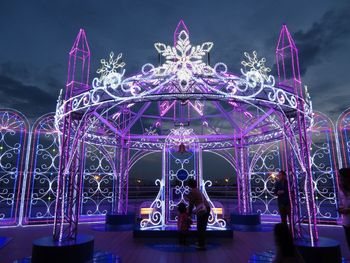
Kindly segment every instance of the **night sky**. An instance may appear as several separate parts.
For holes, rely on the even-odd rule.
[[[141,66],[148,62],[157,63],[157,55],[153,42],[172,43],[173,32],[179,20],[183,19],[189,29],[191,42],[197,44],[207,41],[214,41],[214,46],[211,53],[212,63],[223,61],[227,64],[231,72],[239,72],[244,51],[257,51],[259,55],[267,58],[267,65],[273,68],[275,61],[274,55],[278,35],[282,24],[286,23],[298,47],[303,83],[308,85],[315,110],[323,111],[335,121],[341,112],[350,106],[349,65],[350,51],[350,1],[319,0],[305,1],[278,1],[274,0],[238,1],[141,0],[104,1],[0,1],[0,107],[12,108],[23,112],[31,122],[41,115],[54,111],[59,90],[65,85],[67,68],[68,53],[80,28],[85,28],[92,55],[90,81],[95,75],[101,58],[107,58],[110,51],[123,52],[127,75],[138,72]]]
[[[321,110],[335,120],[340,113],[350,105],[349,75],[350,21],[350,2],[329,0],[298,1],[187,1],[144,0],[134,1],[12,1],[0,1],[0,106],[13,108],[21,111],[31,120],[41,115],[55,110],[56,101],[60,88],[65,87],[68,53],[80,28],[85,28],[92,55],[92,68],[91,81],[99,64],[99,60],[108,56],[110,51],[123,52],[128,75],[138,71],[144,63],[157,61],[157,55],[152,43],[159,42],[171,43],[174,29],[180,19],[184,19],[190,31],[191,42],[199,44],[205,41],[213,41],[214,45],[211,55],[212,62],[224,61],[232,72],[238,72],[244,51],[257,50],[260,55],[268,59],[267,65],[273,68],[275,47],[281,24],[286,23],[294,38],[300,53],[300,60],[303,80],[309,87],[315,110]]]

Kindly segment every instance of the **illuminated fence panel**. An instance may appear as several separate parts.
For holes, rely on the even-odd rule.
[[[312,128],[312,136],[311,159],[313,177],[315,196],[315,200],[317,212],[317,218],[322,221],[332,221],[337,220],[339,216],[337,212],[338,207],[337,202],[337,175],[338,171],[336,157],[336,147],[333,124],[326,116],[320,113],[316,112],[314,116],[314,124]]]
[[[48,114],[38,119],[33,127],[31,158],[29,168],[25,201],[25,208],[23,224],[46,223],[53,223],[55,206],[57,185],[59,150],[58,134],[54,125],[54,114]],[[111,165],[107,161],[106,156],[113,154],[107,151],[105,152],[99,151],[97,146],[86,144],[86,157],[84,173],[81,209],[81,215],[86,221],[95,220],[96,216],[103,215],[111,211],[113,204],[113,197],[114,183]]]
[[[81,216],[85,218],[87,217],[98,216],[104,215],[113,211],[114,205],[115,182],[113,173],[115,162],[113,158],[115,155],[115,148],[111,147],[107,149],[93,144],[86,144],[85,149],[86,154],[83,182],[81,210]]]
[[[280,145],[279,141],[261,146],[254,146],[249,148],[250,177],[251,197],[252,211],[264,215],[278,215],[277,206],[277,202],[276,197],[273,192],[273,189],[275,181],[274,177],[272,176],[276,171],[281,170]]]
[[[0,110],[0,225],[15,224],[18,222],[19,211],[20,207],[20,199],[25,157],[25,151],[28,127],[27,121],[23,115],[13,110]]]
[[[168,156],[169,174],[165,175],[169,177],[167,188],[168,186],[168,196],[165,198],[168,198],[168,209],[166,217],[169,223],[175,223],[177,216],[177,206],[182,202],[186,204],[189,202],[185,198],[186,194],[188,194],[188,186],[187,188],[184,182],[190,178],[199,180],[195,177],[199,175],[195,165],[196,153],[194,150],[182,154],[172,150],[170,150]]]
[[[350,108],[346,110],[346,111],[342,113],[338,119],[337,123],[338,135],[339,144],[340,148],[340,152],[342,163],[342,167],[350,167]]]
[[[59,154],[58,139],[58,135],[54,125],[54,114],[47,114],[37,120],[33,128],[31,158],[28,176],[25,209],[24,224],[52,222],[54,214],[56,196]]]
[[[27,137],[28,125],[24,116],[14,110],[0,110],[0,225],[14,224],[18,223],[21,205],[20,200],[24,200],[23,209],[23,224],[49,223],[53,221],[56,192],[56,186],[58,170],[58,136],[54,123],[54,114],[48,114],[41,117],[33,124],[31,146],[27,148]],[[350,111],[348,110],[340,116],[337,123],[339,146],[337,150],[333,123],[323,114],[315,112],[312,130],[312,142],[311,155],[313,179],[316,199],[317,219],[324,223],[336,221],[339,216],[337,212],[337,175],[338,167],[337,156],[342,162],[341,167],[350,167]],[[85,160],[82,197],[80,206],[81,216],[85,221],[95,221],[107,213],[113,211],[116,199],[117,177],[116,167],[117,165],[115,148],[101,145],[85,144]],[[273,193],[274,179],[271,174],[281,169],[283,165],[281,158],[281,142],[249,147],[249,167],[252,211],[267,215],[277,215],[277,201]],[[26,158],[28,158],[27,175],[25,167]],[[26,179],[25,189],[21,187]],[[26,149],[31,149],[30,153],[26,153]]]

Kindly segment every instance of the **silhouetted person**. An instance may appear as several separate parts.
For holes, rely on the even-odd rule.
[[[277,195],[278,203],[278,208],[282,223],[287,224],[287,215],[289,219],[289,223],[291,223],[291,207],[289,197],[289,193],[288,184],[285,171],[281,171],[278,173],[278,177],[276,182],[274,186],[274,194]]]
[[[186,241],[189,229],[191,226],[192,221],[191,220],[187,212],[186,206],[184,203],[180,203],[178,206],[178,218],[177,223],[179,234],[179,244],[182,245],[186,245]]]
[[[340,186],[339,196],[340,198],[339,212],[342,216],[342,222],[349,250],[350,248],[350,168],[343,168],[339,170]]]
[[[275,225],[274,230],[274,236],[276,248],[276,254],[273,263],[303,263],[305,262],[296,249],[296,248],[294,244],[293,239],[287,224],[280,223]]]
[[[209,216],[210,212],[210,207],[208,202],[201,192],[197,189],[197,185],[195,180],[191,179],[188,180],[188,185],[190,189],[188,196],[189,205],[188,210],[190,217],[192,213],[195,213],[197,218],[197,224],[198,242],[197,249],[204,250],[205,250],[205,233],[207,226]],[[192,211],[194,207],[195,207],[195,211]]]

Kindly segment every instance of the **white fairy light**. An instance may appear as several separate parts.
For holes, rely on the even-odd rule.
[[[166,140],[169,143],[173,145],[180,146],[178,145],[183,144],[187,146],[192,144],[193,143],[198,141],[198,139],[195,134],[193,130],[194,129],[188,129],[181,126],[181,127],[175,129],[171,129],[171,130]]]

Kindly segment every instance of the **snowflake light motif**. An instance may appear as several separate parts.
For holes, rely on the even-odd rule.
[[[125,66],[125,63],[121,61],[122,55],[122,53],[119,53],[117,57],[114,60],[114,52],[111,52],[109,56],[109,60],[107,62],[105,59],[101,59],[101,64],[102,66],[97,71],[98,74],[100,74],[100,80],[102,80],[109,76],[117,74],[121,76],[123,76],[125,72],[125,69],[122,68]],[[120,68],[121,70],[121,72],[117,72],[119,71]]]
[[[244,52],[244,55],[246,58],[245,62],[244,60],[240,63],[245,67],[246,67],[250,68],[250,72],[256,72],[260,73],[261,77],[262,77],[267,81],[269,77],[268,74],[271,70],[271,69],[265,66],[266,58],[261,58],[259,61],[258,59],[256,50],[255,52],[254,50],[251,56],[248,52]]]
[[[171,74],[176,74],[179,81],[180,87],[182,92],[188,92],[188,88],[190,79],[192,78],[193,74],[204,75],[208,76],[214,74],[214,69],[204,63],[202,57],[211,50],[213,46],[213,42],[206,42],[201,45],[193,46],[190,44],[189,37],[188,33],[184,30],[179,33],[177,42],[175,47],[167,46],[161,43],[155,43],[154,45],[159,54],[160,54],[166,59],[165,63],[156,69],[156,74],[160,76],[165,76]]]

